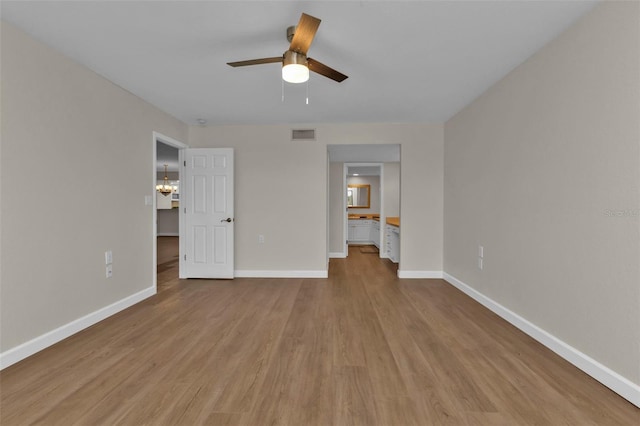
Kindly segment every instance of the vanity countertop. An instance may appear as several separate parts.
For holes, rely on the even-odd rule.
[[[379,214],[375,213],[376,214],[350,214],[352,213],[348,214],[348,219],[378,219],[379,221]]]
[[[398,217],[388,217],[387,216],[386,221],[387,224],[395,226],[400,227],[400,218]]]

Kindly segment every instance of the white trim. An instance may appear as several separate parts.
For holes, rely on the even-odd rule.
[[[169,236],[174,237],[178,237],[179,235],[179,233],[173,232],[168,232],[166,233],[157,233],[157,237]]]
[[[416,270],[418,271],[402,270],[399,269],[397,273],[398,278],[407,279],[443,279],[443,271],[424,271]]]
[[[348,167],[347,163],[343,163],[342,184],[342,195],[343,193],[341,209],[343,213],[342,218],[343,226],[343,230],[342,241],[345,241],[342,245],[345,258],[348,257],[348,208],[347,181]]]
[[[379,180],[380,201],[379,222],[379,234],[378,236],[379,246],[377,247],[379,251],[379,258],[388,258],[385,252],[384,256],[380,249],[381,245],[386,244],[383,237],[386,235],[386,231],[382,225],[384,223],[386,223],[386,213],[384,208],[385,202],[385,193],[384,189],[385,185],[384,172],[384,162],[380,163],[380,175]]]
[[[0,369],[3,369],[24,359],[38,352],[111,316],[135,304],[156,294],[157,292],[156,287],[152,286],[118,301],[48,332],[29,341],[12,348],[4,352],[0,353]]]
[[[332,258],[345,258],[347,257],[345,253],[343,252],[329,252],[329,257]]]
[[[253,270],[235,270],[233,275],[237,278],[328,278],[328,270]]]
[[[179,207],[179,234],[184,238],[179,238],[179,267],[178,271],[179,279],[184,279],[188,278],[186,272],[186,264],[185,260],[186,246],[185,242],[186,230],[186,221],[184,205]],[[186,172],[185,163],[185,154],[183,148],[178,152],[179,158],[179,176],[184,176]],[[181,189],[181,193],[184,193],[184,185]],[[180,200],[184,200],[183,194]]]
[[[165,135],[162,134],[158,132],[153,131],[153,135],[154,143],[158,141],[167,145],[169,145],[179,149],[188,148],[188,145],[187,145],[182,142]]]
[[[449,274],[444,273],[445,280],[475,300],[551,350],[581,370],[635,405],[640,407],[640,385],[636,384],[568,344],[505,307]]]

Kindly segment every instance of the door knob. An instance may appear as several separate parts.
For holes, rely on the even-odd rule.
[[[232,222],[232,219],[230,218],[225,219],[221,220],[221,222],[228,222],[228,223]]]

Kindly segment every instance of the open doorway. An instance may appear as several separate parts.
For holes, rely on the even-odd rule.
[[[387,231],[387,218],[400,222],[400,145],[394,144],[379,145],[329,145],[328,190],[328,258],[347,258],[354,249],[360,251],[364,250],[385,260],[391,257],[389,251]],[[391,262],[397,267],[399,260],[399,249],[394,255]],[[399,236],[399,232],[390,237]]]
[[[153,143],[154,192],[153,201],[153,221],[154,225],[153,240],[153,264],[154,282],[158,291],[178,282],[179,266],[179,237],[180,233],[179,222],[180,194],[180,150],[187,147],[184,143],[154,132]]]
[[[383,181],[384,163],[344,163],[345,188],[343,191],[346,195],[346,208],[344,220],[347,231],[346,247],[347,257],[351,246],[357,246],[363,252],[377,254],[381,257],[387,257],[384,248],[381,244],[384,240],[384,227],[379,224],[385,222]]]

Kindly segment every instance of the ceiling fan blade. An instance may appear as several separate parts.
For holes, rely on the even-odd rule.
[[[257,59],[241,61],[227,63],[227,65],[234,67],[239,67],[244,66],[264,64],[273,63],[282,63],[283,59],[282,55],[277,57],[274,57]]]
[[[306,55],[309,48],[314,38],[320,24],[321,20],[312,16],[302,13],[301,17],[295,31],[293,38],[292,38],[289,50],[291,50]]]
[[[308,68],[312,71],[338,82],[341,82],[348,78],[348,76],[341,73],[315,60],[311,58],[308,58]]]

